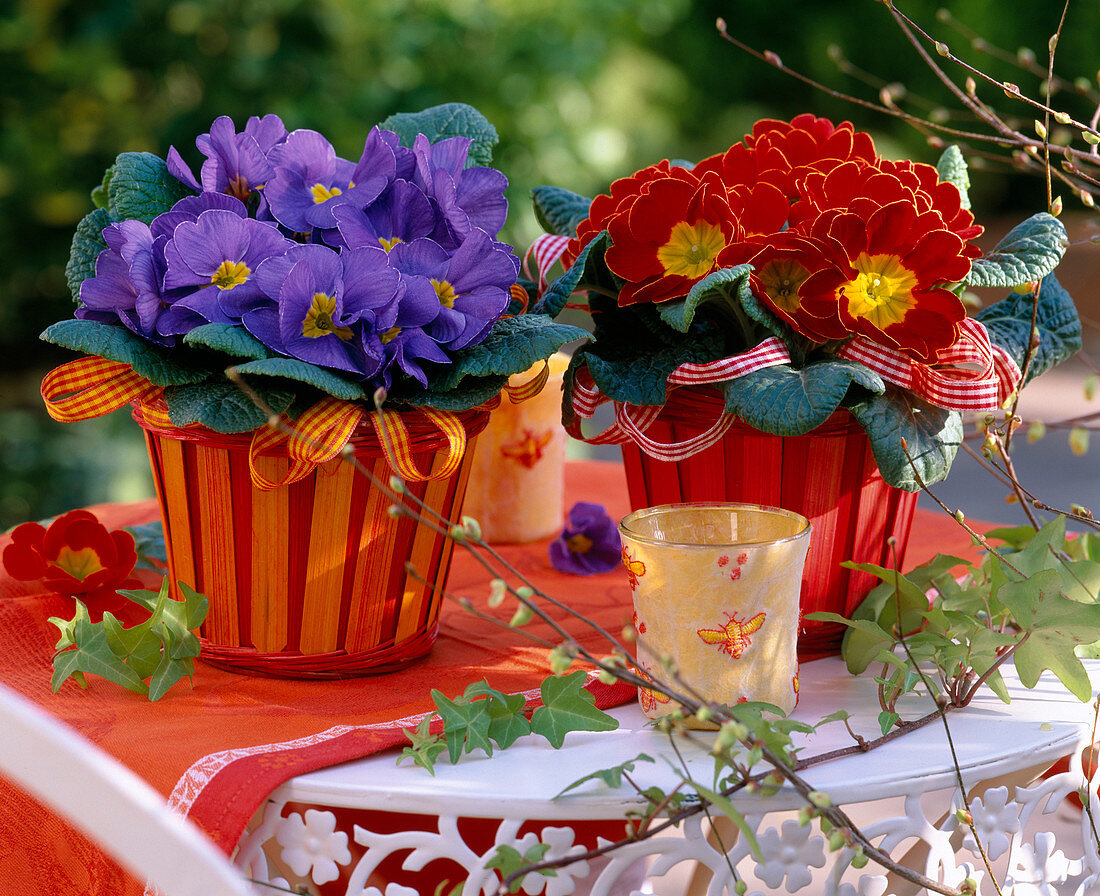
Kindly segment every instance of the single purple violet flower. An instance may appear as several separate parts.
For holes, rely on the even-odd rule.
[[[608,572],[617,568],[621,562],[621,543],[616,523],[609,517],[602,505],[579,501],[570,509],[563,532],[549,545],[549,557],[554,568],[563,573],[586,575]]]
[[[340,205],[333,210],[342,243],[347,246],[380,246],[388,251],[396,244],[430,236],[436,226],[436,215],[433,205],[421,189],[407,181],[398,179],[391,183],[380,196],[364,210],[348,204]]]

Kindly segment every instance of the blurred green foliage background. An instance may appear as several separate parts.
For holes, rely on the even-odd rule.
[[[162,155],[173,144],[198,168],[194,139],[221,113],[242,124],[249,115],[277,112],[289,126],[320,129],[344,156],[357,158],[368,127],[389,114],[449,101],[471,102],[494,122],[502,138],[495,163],[509,175],[512,215],[504,236],[522,250],[538,232],[526,198],[532,186],[552,182],[591,196],[615,178],[663,157],[694,159],[723,150],[761,117],[789,117],[808,110],[872,130],[884,152],[933,162],[937,155],[912,128],[816,91],[725,43],[714,28],[719,15],[737,37],[836,89],[875,99],[878,90],[838,70],[830,45],[867,72],[929,98],[933,108],[948,99],[881,5],[871,0],[760,3],[743,0],[418,0],[9,0],[0,14],[0,445],[0,528],[90,502],[151,494],[140,435],[122,411],[105,420],[64,426],[47,418],[36,390],[42,372],[72,356],[36,340],[44,326],[72,314],[63,272],[73,227],[91,207],[88,193],[120,150],[147,150]],[[1028,43],[1044,61],[1047,39],[1057,25],[1058,8],[980,0],[951,3],[952,15],[1011,53]],[[1100,8],[1073,6],[1058,53],[1063,74],[1092,76]],[[936,21],[937,3],[903,0],[904,11],[992,74],[1034,91],[1037,83],[990,56],[973,53],[968,42]],[[983,212],[1014,201],[1036,208],[1042,196],[1037,182],[1009,182],[992,176],[975,178],[975,194]]]

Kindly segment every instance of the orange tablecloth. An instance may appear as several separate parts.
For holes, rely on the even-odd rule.
[[[47,618],[72,615],[72,602],[0,574],[0,677],[134,770],[191,815],[223,848],[231,849],[251,816],[272,789],[296,774],[377,751],[405,741],[400,730],[386,723],[432,710],[429,689],[440,686],[449,695],[460,693],[468,683],[485,679],[500,690],[514,692],[536,687],[548,671],[545,648],[533,646],[519,634],[475,618],[452,603],[444,606],[438,642],[429,657],[406,670],[386,675],[342,681],[310,682],[244,677],[199,663],[192,686],[182,683],[156,704],[95,678],[86,692],[69,681],[56,696],[50,693],[51,657],[57,634]],[[15,789],[0,782],[0,881],[19,894],[140,894],[141,888],[78,833]],[[551,594],[563,596],[593,619],[615,632],[631,617],[631,600],[625,577],[617,572],[587,577],[561,575],[550,567],[545,542],[501,549],[508,561]],[[622,465],[603,462],[570,462],[566,470],[567,507],[578,499],[603,503],[614,519],[629,511]],[[969,538],[942,515],[918,511],[906,566],[926,560],[938,552],[968,552]],[[450,590],[485,607],[489,576],[471,556],[457,550],[448,582]],[[92,508],[111,527],[145,522],[157,516],[155,502]],[[598,634],[567,623],[580,640],[597,651],[604,649]],[[633,694],[621,687],[601,693],[598,702],[609,707]],[[533,624],[530,631],[550,637],[548,626]]]

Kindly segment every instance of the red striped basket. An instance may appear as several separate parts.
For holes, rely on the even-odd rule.
[[[808,517],[813,528],[801,593],[801,612],[831,611],[849,617],[879,579],[839,566],[845,560],[891,567],[903,561],[918,495],[885,484],[873,459],[866,434],[847,411],[840,410],[814,431],[799,437],[778,437],[735,422],[720,442],[684,460],[673,462],[655,460],[630,442],[622,446],[631,504],[634,509],[669,503],[712,500],[743,502],[782,507]],[[703,388],[678,388],[656,422],[645,433],[663,443],[683,442],[707,428],[723,409],[722,397],[716,390]],[[803,621],[797,648],[800,662],[838,653],[845,629],[841,624]]]
[[[248,458],[253,434],[225,435],[200,427],[166,428],[161,414],[144,413],[141,403],[134,405],[133,417],[144,429],[163,520],[171,581],[182,580],[207,596],[211,607],[201,631],[202,660],[238,672],[297,678],[341,678],[399,669],[429,651],[437,635],[439,614],[453,543],[409,516],[390,517],[391,500],[341,458],[329,461],[299,481],[273,490],[259,490],[252,483]],[[457,474],[406,484],[407,490],[452,523],[459,520],[472,454],[468,449]],[[423,470],[438,470],[447,454],[448,442],[436,426],[415,411],[401,414],[408,429],[415,463]],[[355,457],[385,483],[392,473],[374,429],[366,423],[357,429],[350,442]],[[284,451],[256,457],[257,473],[277,482],[285,478],[290,462]],[[470,440],[487,424],[488,411],[473,410],[458,415]]]

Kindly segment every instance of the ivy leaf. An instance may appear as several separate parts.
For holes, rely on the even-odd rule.
[[[586,288],[607,287],[617,292],[617,286],[603,262],[604,253],[610,244],[610,239],[606,230],[596,236],[581,250],[568,270],[549,284],[541,299],[532,310],[536,313],[549,315],[554,318],[561,312],[573,294]]]
[[[888,385],[884,393],[849,405],[849,410],[867,432],[876,463],[885,481],[892,486],[909,491],[916,491],[920,489],[914,470],[925,484],[930,485],[946,477],[963,437],[962,419],[960,413],[939,408],[910,393]],[[902,448],[903,439],[908,452]]]
[[[238,358],[261,360],[273,357],[266,347],[241,326],[223,323],[209,323],[195,328],[184,335],[183,340],[187,346],[206,348]]]
[[[583,688],[587,676],[582,670],[565,675],[549,677],[543,681],[541,688],[542,706],[535,710],[531,719],[532,732],[543,736],[554,748],[560,748],[564,743],[565,735],[572,731],[610,731],[618,728],[618,721],[606,713],[596,708],[593,695]]]
[[[55,694],[68,678],[76,675],[93,674],[140,694],[146,694],[148,690],[143,680],[131,669],[119,660],[108,644],[106,631],[102,623],[93,624],[86,618],[76,620],[73,629],[74,646],[55,655],[53,662],[54,669],[51,681],[51,689]]]
[[[1043,279],[1039,290],[1035,324],[1039,332],[1039,343],[1032,355],[1022,386],[1080,350],[1082,345],[1081,325],[1073,300],[1052,274]],[[1006,349],[1022,371],[1030,339],[1034,295],[1012,293],[1006,298],[983,309],[973,316],[987,327],[992,343]]]
[[[413,147],[417,134],[424,134],[433,143],[451,137],[464,137],[471,140],[466,167],[491,165],[493,151],[499,139],[496,129],[475,107],[462,103],[445,103],[413,113],[397,113],[390,116],[381,123],[380,128],[397,132],[402,146]]]
[[[366,394],[362,386],[331,371],[303,361],[278,357],[270,357],[265,359],[248,361],[233,368],[239,373],[284,378],[311,385],[336,398],[348,401],[354,401],[364,398]]]
[[[631,759],[612,767],[599,770],[584,776],[568,785],[554,797],[555,800],[572,790],[591,780],[602,780],[608,788],[617,789],[621,787],[624,773],[633,771],[638,762],[652,762],[656,761],[646,753],[640,753]]]
[[[753,829],[729,798],[710,789],[702,786],[698,782],[690,781],[692,786],[700,796],[713,806],[719,809],[738,829],[745,838],[745,841],[754,857],[759,861],[763,858]]]
[[[114,220],[136,219],[148,224],[158,215],[170,209],[178,201],[186,196],[193,195],[193,191],[169,173],[166,162],[154,154],[143,152],[125,152],[118,155],[112,168],[105,180],[107,187],[108,211]]]
[[[184,427],[195,422],[220,433],[233,433],[248,432],[264,425],[268,415],[257,406],[246,393],[231,382],[206,382],[192,385],[170,387],[165,390],[164,397],[168,407],[169,418],[176,427]],[[286,411],[293,401],[294,393],[286,388],[261,388],[256,391],[278,414]]]
[[[521,694],[508,695],[496,692],[489,699],[489,711],[490,719],[489,736],[501,749],[505,749],[521,737],[531,733],[531,726],[523,711],[526,704],[526,698]]]
[[[476,700],[471,702],[455,701],[448,698],[439,690],[433,688],[431,695],[438,712],[444,723],[444,734],[451,763],[457,763],[463,752],[469,753],[476,749],[481,749],[490,757],[494,749],[488,732],[492,720],[490,715],[487,700]]]
[[[1030,635],[1018,645],[1013,657],[1021,682],[1028,688],[1034,687],[1043,671],[1048,669],[1082,702],[1092,698],[1092,688],[1088,674],[1075,652],[1076,645],[1100,640],[1100,604],[1083,604],[1069,599],[1060,594],[1063,579],[1054,569],[1046,569],[1023,581],[1004,583],[995,594],[1024,630],[1030,630]]]
[[[434,776],[434,767],[439,754],[447,750],[446,744],[441,736],[430,731],[430,725],[435,713],[429,713],[423,717],[415,730],[405,729],[405,735],[412,744],[403,748],[402,753],[398,760],[399,765],[405,758],[411,758],[415,764],[420,766]]]
[[[940,181],[953,184],[960,192],[961,208],[969,210],[971,205],[968,193],[970,184],[967,164],[965,158],[957,145],[951,144],[946,147],[937,163],[937,169]]]
[[[82,219],[78,224],[71,243],[70,254],[65,270],[66,281],[74,302],[79,303],[79,290],[83,280],[94,275],[96,259],[101,252],[108,248],[106,242],[102,236],[102,230],[113,221],[105,208],[96,208]]]
[[[757,429],[783,436],[793,436],[805,434],[825,422],[834,412],[848,393],[849,387],[854,384],[879,395],[886,389],[879,376],[860,364],[841,360],[826,360],[798,369],[785,365],[761,369],[722,384],[727,410]]]
[[[536,219],[546,232],[562,236],[574,236],[580,223],[588,216],[591,199],[572,192],[561,187],[544,185],[532,189],[532,198]]]
[[[98,321],[73,319],[56,323],[47,328],[39,337],[45,341],[76,351],[131,365],[134,371],[156,385],[163,386],[200,382],[209,376],[209,372],[179,362],[178,357],[167,350],[143,339],[122,326]]]
[[[456,353],[451,365],[443,369],[443,374],[430,380],[430,391],[445,392],[454,388],[467,376],[505,376],[525,371],[538,361],[549,357],[564,345],[575,340],[590,338],[590,334],[581,328],[556,323],[546,314],[532,313],[500,319],[481,343]]]
[[[990,253],[973,260],[970,273],[964,282],[973,287],[1015,287],[1028,282],[1040,280],[1052,272],[1061,260],[1068,242],[1065,229],[1061,222],[1050,214],[1043,212],[1032,216],[1009,231]]]
[[[541,862],[550,848],[550,843],[537,843],[530,847],[522,854],[512,846],[504,844],[497,846],[495,853],[485,864],[486,869],[496,869],[504,879],[529,866]],[[509,893],[516,893],[522,887],[527,876],[520,876],[513,880],[509,889]],[[539,869],[538,874],[548,878],[557,876],[556,870],[551,868]]]

